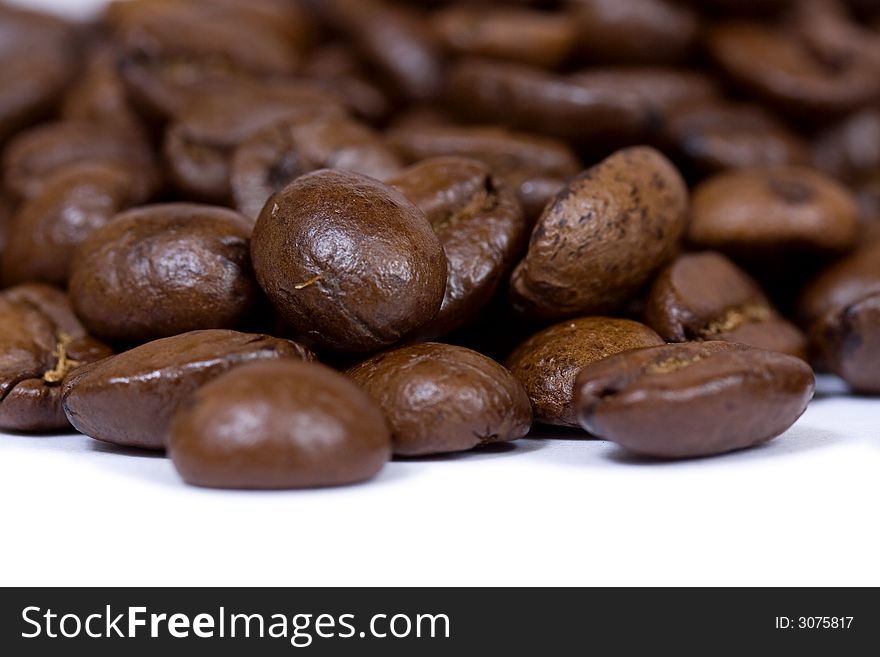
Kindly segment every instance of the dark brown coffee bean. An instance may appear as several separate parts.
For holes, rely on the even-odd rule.
[[[806,359],[806,338],[796,327],[784,319],[771,304],[756,282],[726,257],[714,252],[681,255],[660,273],[653,285],[646,303],[646,322],[668,342],[704,341],[708,340],[737,342],[772,351],[778,351]]]
[[[801,303],[801,315],[805,325],[810,328],[811,345],[817,364],[839,375],[856,391],[874,394],[880,393],[880,242],[874,242],[826,270],[805,289]]]
[[[809,149],[803,140],[761,107],[756,105],[712,101],[677,106],[667,115],[662,139],[677,157],[687,163],[689,169],[700,176],[730,169],[770,166],[809,164]]]
[[[230,187],[238,209],[246,216],[256,218],[269,198],[299,176],[320,169],[336,169],[352,171],[378,179],[385,179],[403,167],[400,159],[373,130],[351,118],[336,116],[321,116],[308,119],[283,121],[262,129],[240,145],[235,151],[231,160]]]
[[[338,100],[323,90],[306,83],[288,83],[272,85],[259,85],[251,83],[231,86],[218,86],[204,91],[186,104],[176,116],[165,137],[164,150],[173,183],[186,197],[223,205],[231,200],[230,179],[230,161],[236,148],[262,129],[288,118],[296,120],[334,115],[342,116],[345,112]]]
[[[263,489],[310,488],[356,483],[374,477],[391,457],[391,443],[389,430],[378,406],[352,381],[322,365],[287,361],[245,365],[229,372],[201,388],[177,414],[172,426],[169,450],[174,465],[185,481],[198,486],[225,488]]]
[[[574,381],[580,370],[591,363],[622,351],[665,344],[662,338],[647,326],[630,320],[599,317],[586,317],[561,323],[539,332],[520,345],[505,363],[516,379],[524,386],[532,405],[535,421],[547,424],[577,427],[578,423],[573,404]]]
[[[252,238],[253,263],[259,283],[283,318],[318,344],[337,351],[370,351],[391,345],[432,321],[440,307],[446,288],[447,267],[445,254],[424,213],[397,191],[370,178],[350,172],[324,170],[302,176],[271,199],[259,217]]]
[[[667,159],[651,148],[639,147],[620,151],[574,179],[546,209],[532,235],[528,253],[514,272],[511,283],[511,294],[515,307],[527,317],[549,320],[616,309],[629,300],[657,269],[672,257],[685,228],[688,194],[681,176]]]
[[[469,323],[477,317],[509,274],[524,250],[527,238],[526,220],[512,190],[495,178],[487,165],[476,160],[449,157],[427,160],[404,171],[385,182],[397,189],[424,212],[441,243],[447,258],[448,272],[446,291],[439,313],[420,333],[433,338],[445,335]]]
[[[266,21],[254,21],[252,15],[210,2],[170,2],[142,0],[135,2],[113,3],[107,19],[119,52],[122,75],[128,90],[139,109],[157,117],[166,118],[177,113],[193,94],[198,94],[202,85],[291,75],[295,72],[301,57],[296,43],[285,30],[267,26]],[[275,22],[275,26],[291,24]]]
[[[2,280],[7,286],[28,282],[42,282],[65,287],[69,278],[71,265],[76,248],[93,232],[107,223],[114,216],[138,201],[131,171],[101,161],[84,160],[80,163],[72,163],[45,180],[40,192],[21,204],[9,228],[8,239],[9,250],[2,262]]]
[[[705,342],[671,345],[628,351],[596,362],[582,370],[577,379],[575,394],[578,419],[582,427],[595,436],[615,442],[634,453],[657,458],[684,458],[706,456],[757,446],[785,432],[803,413],[814,392],[815,380],[811,369],[803,360],[784,354],[756,349],[728,342]]]
[[[69,427],[61,405],[62,382],[68,374],[87,364],[110,355],[110,349],[88,335],[73,313],[67,296],[57,289],[41,285],[26,285],[8,289],[0,293],[0,429],[35,432],[61,430]]]
[[[439,11],[432,16],[433,30],[446,49],[460,55],[483,56],[519,62],[545,68],[555,68],[563,63],[572,52],[578,35],[578,27],[569,14],[544,12],[524,8],[504,7],[499,6],[481,7],[455,5]]]
[[[15,131],[48,116],[54,109],[74,76],[78,61],[77,33],[73,27],[56,18],[3,4],[0,8],[0,143],[4,143]]]
[[[857,186],[869,183],[880,175],[880,110],[870,109],[852,115],[820,134],[815,143],[813,159],[816,167],[829,175]]]
[[[149,145],[138,137],[130,133],[118,133],[96,124],[74,121],[60,121],[43,125],[20,134],[9,143],[3,157],[4,178],[7,189],[20,198],[32,198],[41,192],[47,180],[54,174],[65,168],[83,161],[101,162],[130,172],[136,197],[142,200],[149,198],[158,188],[159,177]]]
[[[317,13],[335,29],[347,36],[353,46],[372,67],[378,71],[381,78],[388,81],[398,93],[412,101],[430,101],[439,95],[443,87],[444,74],[440,48],[426,20],[415,11],[379,0],[311,0],[310,4]]]
[[[640,133],[645,121],[643,108],[632,103],[631,99],[603,89],[593,89],[567,77],[525,65],[481,59],[463,58],[453,68],[450,74],[449,100],[455,113],[468,121],[483,121],[562,138],[615,144],[632,143]]]
[[[78,431],[95,439],[123,446],[151,449],[165,449],[173,415],[195,390],[233,368],[247,363],[281,359],[312,360],[313,356],[307,349],[293,342],[265,336],[221,330],[205,330],[192,332],[151,342],[113,357],[80,368],[65,381],[63,392],[64,409],[70,422]]]
[[[199,329],[238,327],[249,316],[258,293],[249,258],[249,222],[239,214],[222,208],[185,204],[169,204],[142,207],[119,215],[108,224],[92,233],[78,250],[74,258],[70,283],[71,298],[78,315],[95,334],[109,340],[131,343],[143,342]]]
[[[671,0],[569,0],[570,4],[574,10],[580,45],[589,59],[617,63],[653,63],[674,61],[682,58],[694,43],[700,26],[696,14],[691,10]]]
[[[487,444],[516,440],[525,436],[531,427],[532,415],[528,397],[519,382],[503,367],[494,361],[470,349],[437,343],[423,343],[379,354],[349,370],[347,374],[356,382],[379,404],[391,428],[394,454],[402,456],[419,456],[464,451]]]
[[[751,256],[797,252],[818,254],[845,251],[853,246],[858,236],[858,210],[853,196],[838,183],[814,170],[803,167],[772,167],[723,172],[695,187],[692,198],[692,218],[687,239],[700,247],[720,250],[730,254]]]

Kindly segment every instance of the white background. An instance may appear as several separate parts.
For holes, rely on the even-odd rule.
[[[80,436],[38,437],[0,435],[0,585],[880,585],[880,400],[848,399],[834,395],[834,382],[823,382],[824,393],[792,430],[766,447],[713,459],[651,465],[631,460],[615,446],[570,434],[558,439],[527,439],[510,449],[391,464],[370,484],[325,491],[258,493],[207,491],[183,486],[167,459],[138,452],[125,452]],[[46,0],[19,3],[59,7],[81,15],[95,2]]]

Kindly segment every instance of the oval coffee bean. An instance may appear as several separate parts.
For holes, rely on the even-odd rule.
[[[573,404],[573,392],[576,375],[587,365],[622,351],[665,344],[663,339],[647,326],[630,320],[599,317],[587,317],[561,323],[539,332],[520,345],[507,360],[506,364],[514,376],[524,387],[531,401],[536,423],[578,427]]]
[[[350,172],[324,170],[302,176],[272,198],[259,217],[252,238],[253,263],[259,283],[283,318],[320,346],[337,351],[364,352],[389,346],[430,323],[438,313],[446,289],[447,263],[442,247],[423,212],[396,190],[370,178]]]
[[[199,329],[236,328],[249,316],[258,294],[258,288],[252,272],[249,254],[249,222],[239,214],[227,209],[189,204],[164,204],[143,207],[123,213],[95,232],[81,245],[74,258],[70,283],[71,298],[78,315],[91,331],[105,339],[128,343],[138,343]]]
[[[812,169],[804,167],[770,167],[723,172],[705,181],[694,189],[692,197],[692,217],[687,238],[695,245],[736,255],[751,256],[786,252],[833,253],[847,250],[853,246],[858,236],[858,208],[851,194],[840,184]]]
[[[522,211],[512,191],[493,177],[489,167],[479,161],[451,157],[427,160],[403,171],[385,183],[397,189],[424,212],[439,239],[447,258],[448,270],[446,292],[438,316],[420,333],[432,337],[442,336],[469,323],[479,315],[512,269],[525,246],[527,226]]]
[[[533,233],[527,255],[514,272],[511,283],[511,295],[515,308],[527,317],[552,320],[574,315],[614,310],[630,299],[657,269],[671,258],[685,229],[688,195],[684,182],[672,164],[655,149],[639,147],[620,151],[575,178],[547,207]]]
[[[172,424],[169,451],[173,464],[186,482],[199,486],[225,488],[260,489],[308,488],[344,485],[363,481],[376,475],[391,456],[391,442],[389,430],[378,406],[352,381],[321,364],[286,362],[247,364],[228,372],[197,391],[177,414]]]
[[[668,459],[707,456],[757,446],[785,432],[803,413],[814,392],[815,379],[811,369],[803,360],[784,354],[766,351],[728,342],[705,342],[671,345],[628,351],[594,363],[581,371],[575,385],[576,410],[581,426],[595,436],[612,441],[637,454]]]
[[[23,285],[0,292],[0,429],[35,432],[60,430],[70,427],[62,409],[62,382],[68,374],[89,363],[109,356],[113,351],[90,336],[74,315],[66,294],[56,289],[42,285]]]
[[[377,355],[349,370],[347,374],[367,391],[382,409],[391,428],[394,454],[404,456],[419,456],[464,451],[486,444],[516,440],[525,436],[531,427],[532,415],[528,397],[519,382],[501,365],[477,352],[461,347],[435,343],[426,343],[404,347]]]
[[[818,364],[841,376],[855,391],[880,395],[880,242],[874,242],[827,269],[804,290],[800,311],[805,324],[809,329],[812,350]]]
[[[336,169],[352,171],[381,180],[397,172],[403,166],[398,157],[373,130],[353,119],[330,115],[301,120],[294,119],[280,122],[263,129],[241,144],[234,152],[231,163],[230,185],[237,208],[246,216],[256,218],[269,198],[299,176],[320,169]]]
[[[242,364],[282,359],[313,360],[311,352],[296,343],[263,335],[247,334],[224,330],[205,330],[192,332],[151,342],[103,361],[79,369],[64,382],[63,405],[70,423],[80,432],[95,439],[123,446],[151,449],[165,449],[172,416],[195,390],[229,370]]]
[[[2,281],[7,285],[36,281],[62,286],[67,286],[75,250],[91,233],[108,223],[110,219],[137,201],[131,172],[105,162],[88,160],[71,164],[46,180],[41,191],[21,204],[9,228],[8,239],[8,250],[2,261]]]
[[[703,341],[707,340],[736,342],[772,351],[778,351],[806,359],[806,338],[796,327],[784,319],[771,304],[755,281],[723,255],[712,252],[681,255],[659,274],[652,287],[646,303],[646,322],[668,342]]]

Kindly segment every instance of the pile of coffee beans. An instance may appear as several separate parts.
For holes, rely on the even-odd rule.
[[[0,4],[0,430],[33,433],[76,431],[125,448],[166,451],[185,482],[223,488],[302,488],[350,484],[374,477],[388,460],[451,453],[524,438],[536,424],[568,427],[654,460],[704,457],[759,445],[785,432],[804,412],[815,391],[814,370],[836,374],[857,394],[880,394],[880,3],[859,0],[116,0],[87,25]]]

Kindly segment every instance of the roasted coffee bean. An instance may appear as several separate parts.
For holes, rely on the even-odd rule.
[[[162,204],[135,209],[117,216],[89,236],[74,256],[70,286],[71,299],[78,315],[92,332],[108,340],[130,343],[144,342],[193,330],[215,328],[235,329],[249,316],[258,293],[249,258],[249,222],[239,214],[226,209],[188,204]]]
[[[61,405],[62,382],[68,374],[89,363],[111,355],[111,349],[88,335],[73,313],[67,296],[57,289],[41,285],[24,285],[0,292],[0,429],[7,430],[36,432],[62,430],[69,427]]]
[[[96,124],[77,121],[60,121],[43,125],[20,134],[8,144],[3,157],[3,169],[6,188],[19,198],[32,198],[41,192],[47,180],[54,174],[65,168],[83,161],[100,162],[125,170],[131,174],[136,197],[141,200],[149,198],[158,188],[159,177],[149,145],[132,133],[118,133]]]
[[[592,89],[568,77],[521,64],[464,57],[451,69],[449,87],[450,106],[458,116],[469,121],[487,122],[561,138],[615,144],[633,143],[641,132],[646,119],[643,109],[626,97],[621,98],[617,93],[603,88]]]
[[[446,291],[439,313],[420,333],[432,338],[443,336],[471,322],[481,313],[522,254],[527,240],[527,225],[513,191],[495,178],[487,165],[475,160],[449,157],[426,160],[385,181],[397,189],[423,211],[438,237],[446,255],[448,268]]]
[[[447,264],[443,249],[424,213],[397,191],[368,177],[350,172],[324,170],[302,176],[272,198],[259,217],[252,238],[253,263],[259,283],[283,318],[321,347],[339,351],[363,352],[387,347],[429,324],[436,316],[444,296],[447,277]]]
[[[858,237],[858,208],[852,195],[838,183],[814,170],[803,167],[769,167],[725,172],[708,179],[694,189],[692,197],[692,219],[687,238],[694,244],[704,248],[716,249],[734,255],[756,256],[803,252],[817,254],[841,252],[851,248]]]
[[[63,406],[70,423],[80,432],[98,440],[123,446],[160,450],[165,448],[173,415],[195,390],[234,367],[253,362],[283,359],[312,360],[313,356],[307,349],[294,342],[265,336],[222,330],[205,330],[192,332],[151,342],[99,362],[81,367],[65,381],[63,389]]]
[[[630,299],[655,271],[672,257],[685,227],[688,194],[681,176],[666,158],[652,148],[640,147],[620,151],[575,178],[547,207],[532,235],[528,253],[514,272],[511,283],[513,305],[526,317],[549,320],[617,309]]]
[[[320,169],[336,169],[352,171],[382,180],[403,168],[400,159],[373,130],[351,118],[330,115],[298,120],[283,121],[262,129],[244,142],[235,150],[231,163],[230,185],[237,208],[246,216],[256,218],[269,198],[299,176]]]
[[[806,338],[794,325],[784,319],[772,305],[755,281],[723,255],[712,252],[681,255],[660,273],[653,285],[646,303],[646,322],[668,342],[704,341],[708,340],[737,342],[772,351],[778,351],[806,359]]]
[[[857,185],[868,183],[880,177],[880,110],[870,109],[850,115],[843,121],[829,128],[818,137],[814,146],[814,165],[827,174],[845,182]]]
[[[667,0],[568,0],[573,10],[581,48],[590,59],[617,63],[647,63],[668,62],[681,59],[694,44],[699,28],[699,22],[695,12],[673,1]]]
[[[0,143],[4,143],[15,131],[48,116],[55,108],[74,76],[77,67],[78,53],[77,34],[73,27],[56,18],[2,4],[0,8]]]
[[[140,110],[162,119],[178,113],[190,97],[200,93],[200,87],[217,82],[230,82],[286,76],[294,74],[301,58],[297,43],[285,31],[292,23],[275,22],[275,27],[268,26],[266,21],[255,21],[245,12],[209,2],[170,2],[150,0],[113,3],[107,18],[119,56],[122,75],[129,93]]]
[[[524,386],[531,401],[535,421],[547,424],[577,427],[578,423],[573,405],[574,382],[580,370],[591,363],[622,351],[665,344],[663,339],[647,326],[631,320],[600,317],[586,317],[561,323],[539,332],[521,344],[505,362],[515,378]]]
[[[801,317],[810,330],[811,345],[817,364],[839,375],[856,391],[874,394],[880,393],[880,242],[875,241],[826,270],[805,289],[801,303]]]
[[[800,358],[726,342],[704,342],[671,345],[627,351],[596,362],[583,369],[577,378],[575,395],[578,420],[583,428],[597,437],[612,441],[637,454],[667,459],[707,456],[757,446],[785,432],[803,413],[814,392],[815,378],[809,366]]]
[[[391,441],[388,427],[379,407],[352,381],[322,365],[287,361],[246,365],[228,372],[197,391],[177,414],[172,425],[169,452],[176,469],[187,483],[205,487],[253,489],[306,488],[344,485],[363,481],[377,475],[391,455]]]
[[[262,129],[288,118],[300,120],[309,117],[344,115],[345,111],[337,99],[323,90],[306,83],[288,83],[272,85],[251,84],[217,86],[203,92],[185,104],[166,133],[164,150],[172,181],[178,189],[189,198],[220,204],[228,203],[231,199],[230,180],[230,160],[236,148]]]
[[[405,98],[415,101],[429,101],[437,97],[443,89],[444,73],[440,47],[426,20],[416,12],[406,7],[395,6],[382,0],[310,0],[310,4],[315,11],[334,28],[346,36],[366,61]]]
[[[114,216],[138,201],[136,185],[132,179],[133,173],[124,168],[100,161],[85,160],[80,163],[72,163],[46,179],[39,193],[22,202],[11,223],[8,234],[9,250],[2,262],[2,279],[4,284],[13,285],[28,282],[42,282],[65,287],[70,276],[71,265],[76,248],[93,232],[107,223]]]
[[[555,68],[564,63],[573,51],[578,35],[578,26],[567,13],[551,13],[522,8],[496,6],[482,7],[455,5],[439,11],[431,17],[435,34],[446,49],[460,55],[483,56],[529,64],[545,68]]]
[[[494,174],[502,178],[515,189],[528,219],[533,223],[547,204],[560,190],[566,181],[582,169],[577,157],[565,142],[549,138],[511,131],[500,127],[480,126],[459,126],[431,123],[402,125],[387,133],[388,141],[412,163],[435,157],[446,156],[460,156],[480,160],[488,164]]]
[[[716,101],[708,101],[685,105],[678,105],[667,116],[662,132],[662,142],[696,175],[700,176],[730,169],[785,165],[801,165],[810,163],[809,149],[804,141],[760,106]]]
[[[528,397],[520,384],[504,367],[477,352],[461,347],[435,343],[425,343],[397,349],[377,355],[349,370],[347,374],[364,389],[380,406],[391,428],[394,454],[402,456],[420,456],[465,451],[483,445],[516,440],[525,436],[531,427],[532,414]]]

